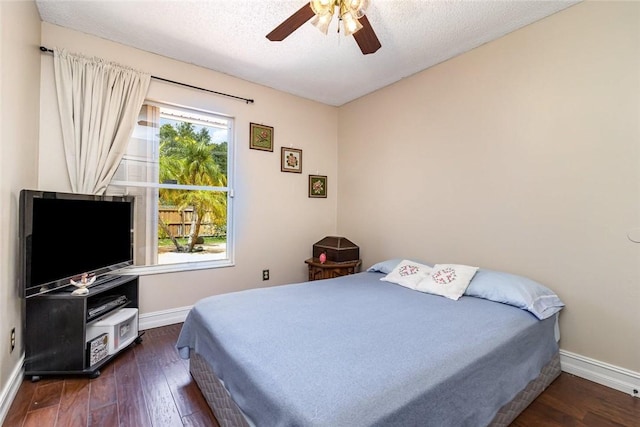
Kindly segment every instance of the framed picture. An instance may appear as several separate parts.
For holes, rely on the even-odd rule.
[[[281,172],[287,172],[302,173],[302,150],[300,149],[281,147]]]
[[[309,198],[327,198],[327,176],[313,175],[309,175]]]
[[[250,148],[260,150],[273,152],[274,128],[270,126],[262,125],[254,123],[250,123]]]

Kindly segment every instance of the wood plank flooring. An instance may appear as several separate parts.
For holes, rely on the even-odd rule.
[[[86,377],[44,377],[34,384],[28,377],[24,380],[4,422],[3,426],[46,427],[98,426],[102,427],[189,426],[219,426],[188,370],[188,361],[179,358],[175,345],[182,323],[144,331],[143,342],[124,351],[112,361],[104,366],[99,377],[91,380]]]
[[[143,342],[125,351],[102,369],[100,377],[91,380],[85,377],[44,378],[35,384],[28,378],[24,380],[4,422],[4,427],[63,427],[98,426],[102,427],[191,426],[220,427],[188,371],[188,361],[180,359],[174,346],[182,324],[176,324],[145,331]],[[548,426],[603,427],[640,427],[640,399],[622,393],[563,372],[560,377],[513,422],[512,427]]]

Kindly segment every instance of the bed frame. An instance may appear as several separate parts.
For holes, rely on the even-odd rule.
[[[224,386],[202,356],[192,350],[190,357],[190,372],[198,385],[221,427],[251,427],[242,413],[230,396]],[[533,380],[515,396],[513,400],[502,407],[488,426],[493,427],[506,427],[560,375],[560,356],[558,351],[543,368],[539,376]]]

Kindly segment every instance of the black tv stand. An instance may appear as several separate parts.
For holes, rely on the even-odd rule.
[[[90,286],[86,295],[74,295],[70,294],[76,287],[70,286],[43,294],[26,298],[25,323],[25,376],[31,376],[32,381],[38,381],[43,375],[88,375],[90,379],[100,376],[100,368],[114,358],[123,348],[91,365],[87,349],[87,327],[124,307],[138,308],[138,275],[111,275],[107,281],[102,280]],[[104,301],[115,300],[123,296],[126,302],[110,306],[96,314],[89,316],[89,309],[104,306]],[[142,334],[138,333],[134,343],[140,343]]]

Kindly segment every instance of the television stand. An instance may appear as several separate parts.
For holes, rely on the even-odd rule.
[[[88,336],[88,332],[94,324],[124,308],[138,308],[138,276],[132,275],[109,276],[110,280],[97,282],[89,286],[87,295],[72,295],[73,285],[55,291],[26,298],[25,321],[25,376],[31,376],[31,381],[37,381],[44,375],[87,375],[91,378],[97,378],[100,374],[100,368],[131,345],[142,341],[137,322],[135,326],[136,336],[132,343],[91,363],[90,344],[94,337]],[[97,313],[91,309],[100,308],[105,305],[109,306]],[[120,301],[116,304],[109,305],[109,301]]]

